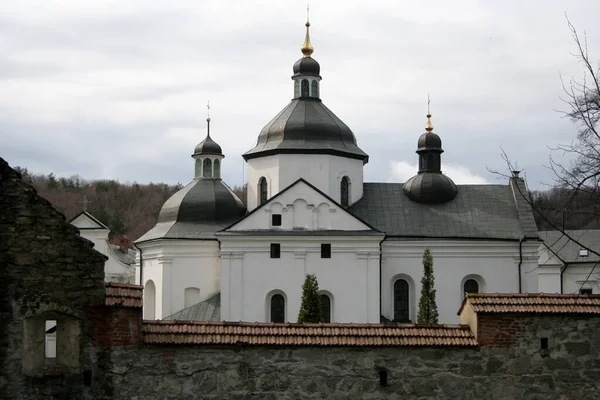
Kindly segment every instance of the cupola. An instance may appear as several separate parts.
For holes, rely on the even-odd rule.
[[[404,194],[412,200],[419,203],[432,204],[444,203],[452,200],[458,194],[458,189],[452,180],[441,172],[441,155],[443,152],[441,139],[436,133],[432,133],[434,128],[431,121],[431,114],[428,112],[427,117],[426,132],[421,135],[418,140],[418,147],[416,152],[419,156],[419,169],[417,175],[411,178],[404,184],[403,189]]]
[[[192,156],[195,160],[195,179],[221,179],[221,161],[224,157],[221,147],[210,137],[210,124],[211,120],[210,115],[206,118],[207,124],[207,136],[195,148]]]

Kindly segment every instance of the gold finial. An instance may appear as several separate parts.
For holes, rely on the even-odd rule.
[[[306,32],[305,41],[301,48],[302,54],[303,52],[304,57],[309,57],[313,54],[314,49],[310,41],[310,36],[309,29],[310,25],[309,18],[309,5],[307,5],[307,21],[305,25],[306,27]]]
[[[431,121],[431,116],[432,116],[430,112],[430,97],[428,93],[428,112],[426,116],[427,116],[427,123],[425,129],[429,133],[433,131],[434,128]]]
[[[207,110],[208,108],[207,117],[207,122],[210,122],[210,103],[208,100],[207,105]]]

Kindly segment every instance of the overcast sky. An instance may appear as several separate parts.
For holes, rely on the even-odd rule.
[[[192,148],[206,136],[206,102],[211,104],[211,134],[227,154],[223,166],[224,180],[231,186],[242,183],[244,163],[241,154],[253,147],[261,128],[289,102],[293,94],[292,65],[301,56],[300,47],[303,42],[306,2],[294,0],[233,1],[227,0],[3,0],[0,9],[0,155],[13,166],[27,167],[31,172],[144,182],[188,183],[193,176]],[[574,126],[554,110],[562,109],[560,75],[582,77],[582,67],[571,54],[575,49],[565,18],[565,12],[580,31],[586,30],[594,61],[600,60],[600,0],[479,1],[315,0],[311,2],[311,36],[322,77],[321,96],[325,104],[353,129],[360,147],[371,156],[365,168],[365,181],[402,182],[416,172],[416,140],[424,130],[429,92],[435,130],[443,139],[443,169],[458,183],[501,183],[485,168],[504,169],[501,146],[525,173],[530,187],[538,189],[553,179],[546,167],[551,145],[570,142],[577,135]]]

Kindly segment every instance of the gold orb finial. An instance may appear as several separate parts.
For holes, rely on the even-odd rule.
[[[432,132],[434,128],[431,121],[431,113],[429,113],[425,116],[427,116],[427,123],[425,129],[428,133]]]
[[[310,41],[310,34],[309,29],[310,25],[309,18],[309,5],[307,5],[307,21],[305,25],[306,27],[306,31],[305,40],[301,48],[302,54],[303,52],[304,57],[310,57],[314,51],[314,49]]]

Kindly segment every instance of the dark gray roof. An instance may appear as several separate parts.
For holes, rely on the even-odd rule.
[[[348,208],[351,213],[365,220],[379,230],[393,237],[473,238],[478,239],[505,239],[538,238],[537,230],[531,209],[528,214],[525,206],[519,203],[518,207],[511,185],[458,185],[458,194],[453,200],[442,204],[423,204],[414,202],[404,195],[402,183],[365,183],[363,198]]]
[[[272,120],[262,129],[255,147],[247,152],[242,156],[247,160],[252,158],[274,154],[289,153],[312,154],[331,154],[360,159],[365,163],[368,162],[368,155],[361,150],[357,145],[355,136],[347,125],[345,124],[318,99],[304,97],[293,100]]]
[[[414,201],[422,203],[433,204],[444,203],[453,199],[457,194],[457,188],[454,182],[447,176],[439,172],[430,172],[426,171],[418,174],[409,179],[403,186],[403,191],[405,195]]]
[[[193,155],[223,155],[221,147],[211,138],[209,133],[206,138],[196,146]]]
[[[220,314],[221,300],[220,293],[218,293],[208,299],[184,309],[173,314],[163,319],[164,320],[194,321],[221,321]]]
[[[598,262],[600,257],[588,251],[588,256],[579,256],[580,252],[581,246],[568,238],[559,231],[540,231],[539,234],[545,245],[565,263],[583,263]],[[600,230],[566,230],[566,234],[583,245],[595,251],[600,253]]]
[[[149,231],[136,241],[138,243],[150,240],[165,238],[166,239],[214,239],[214,233],[228,226],[246,214],[246,209],[243,203],[233,192],[230,188],[219,179],[199,179],[192,182],[169,198],[162,207],[159,215],[157,224]]]
[[[134,263],[135,262],[136,252],[135,250],[129,249],[127,254],[124,253],[118,245],[109,244],[108,246],[113,255],[121,262],[125,264],[130,265]]]
[[[320,77],[320,65],[316,60],[311,57],[303,57],[295,62],[293,66],[293,73],[294,73],[293,77],[300,75],[304,75],[311,76]]]

